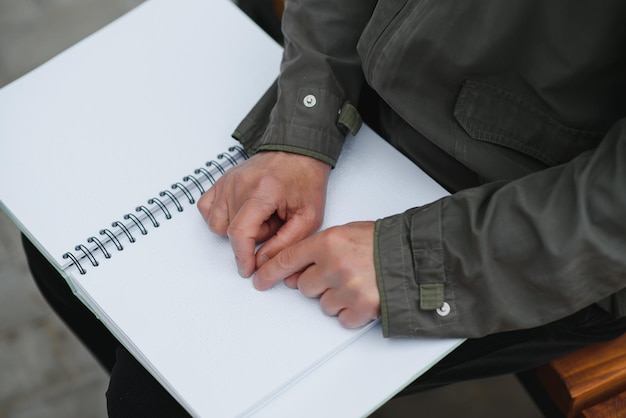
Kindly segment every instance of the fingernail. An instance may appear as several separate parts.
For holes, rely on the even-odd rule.
[[[269,257],[267,255],[263,254],[260,256],[259,263],[259,267],[266,263],[268,260],[269,262]]]

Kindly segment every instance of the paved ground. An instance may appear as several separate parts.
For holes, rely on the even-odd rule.
[[[21,248],[18,231],[5,214],[0,211],[0,417],[23,418],[54,417],[106,417],[104,394],[107,384],[107,375],[46,305],[30,278]],[[140,0],[19,0],[0,0],[0,87],[40,64],[77,41],[141,2]],[[530,418],[541,416],[523,390],[511,375],[497,378],[456,385],[408,398],[393,401],[373,415],[377,418],[426,416],[430,418],[459,416],[487,418],[491,417]]]

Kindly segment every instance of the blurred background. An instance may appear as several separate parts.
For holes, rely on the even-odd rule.
[[[45,303],[30,277],[22,251],[19,232],[6,215],[0,211],[0,418],[69,417],[106,417],[105,393],[109,377]],[[0,87],[4,86],[141,3],[141,0],[0,0]],[[374,418],[428,416],[429,418],[458,416],[487,418],[491,417],[526,418],[540,417],[542,415],[513,375],[458,384],[413,396],[391,401],[374,414]],[[243,0],[247,9],[258,9],[263,0]]]

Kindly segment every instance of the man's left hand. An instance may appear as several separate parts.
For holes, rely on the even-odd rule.
[[[284,278],[288,286],[299,289],[302,294],[308,297],[318,297],[324,313],[331,316],[337,316],[341,324],[347,328],[356,328],[364,325],[380,316],[380,298],[376,281],[374,261],[374,222],[357,222],[327,229],[284,249],[274,257],[258,268],[253,280],[255,288],[262,290],[268,289]]]

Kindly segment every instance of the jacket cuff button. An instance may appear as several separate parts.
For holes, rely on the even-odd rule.
[[[444,317],[448,315],[449,314],[451,310],[450,305],[446,302],[445,301],[441,307],[436,309],[437,314],[442,317]]]
[[[310,95],[305,96],[303,100],[303,103],[305,107],[310,108],[314,107],[316,104],[316,98],[314,95],[308,94]]]

